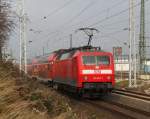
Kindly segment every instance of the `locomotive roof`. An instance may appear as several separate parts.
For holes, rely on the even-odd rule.
[[[80,46],[82,47],[77,47],[66,49],[61,49],[51,52],[53,53],[48,53],[44,55],[40,56],[36,56],[35,58],[39,60],[42,60],[49,57],[51,54],[55,53],[59,55],[64,54],[62,53],[74,52],[79,51],[83,51],[83,52],[88,50],[93,51],[99,51],[103,52],[105,51],[101,50],[101,47],[85,46]]]
[[[77,47],[66,49],[61,49],[57,51],[54,51],[59,54],[75,51],[85,51],[89,50],[94,51],[98,51],[105,52],[103,51],[102,51],[100,47],[87,46],[83,46],[81,47]]]

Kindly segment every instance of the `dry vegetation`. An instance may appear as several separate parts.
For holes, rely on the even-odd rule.
[[[103,110],[102,112],[97,111],[94,106],[90,106],[83,102],[75,99],[71,97],[64,95],[66,94],[59,93],[47,85],[40,82],[36,80],[30,79],[26,79],[20,78],[17,68],[14,68],[11,63],[6,62],[8,63],[1,62],[0,65],[0,119],[105,119],[107,118],[107,114],[103,114]]]
[[[22,78],[16,77],[17,73],[13,71],[13,68],[9,68],[12,66],[4,65],[0,67],[0,77],[1,75],[0,82],[0,119],[70,119],[77,118],[76,114],[72,111],[72,109],[69,105],[69,100],[68,98],[57,93],[53,90],[42,84],[37,81],[28,79],[24,80]],[[13,77],[12,74],[16,74]],[[9,73],[12,72],[14,73]]]
[[[58,92],[51,88],[47,85],[35,80],[27,79],[20,78],[17,69],[13,67],[11,63],[7,63],[1,62],[0,65],[0,119],[120,119],[120,116],[114,114],[105,110],[97,108],[84,102],[83,100],[81,101],[75,99]]]
[[[13,24],[13,19],[12,21],[10,15],[9,17],[10,10],[9,12],[10,8],[10,5],[11,1],[9,0],[0,0],[0,60],[2,60],[3,53],[2,50],[4,46],[5,48],[6,42],[9,38]]]
[[[128,88],[128,84],[129,86],[128,82],[129,84],[128,80],[121,81],[117,83],[116,84],[116,88],[124,88],[128,90],[136,91],[144,93],[150,94],[150,81],[148,80],[139,80],[141,79],[137,80],[137,87],[135,88]]]

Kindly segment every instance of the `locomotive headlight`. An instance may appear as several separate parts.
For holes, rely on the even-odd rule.
[[[110,80],[111,80],[111,76],[107,76],[107,79]]]
[[[88,77],[86,76],[84,76],[84,80],[87,81],[88,79]]]

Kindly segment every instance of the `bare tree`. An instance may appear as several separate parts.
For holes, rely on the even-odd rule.
[[[0,60],[2,60],[2,55],[3,57],[2,50],[6,42],[9,38],[10,33],[12,26],[12,22],[9,17],[9,15],[10,3],[9,5],[10,1],[8,0],[0,0]]]

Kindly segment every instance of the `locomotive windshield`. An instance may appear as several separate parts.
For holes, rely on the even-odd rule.
[[[110,57],[108,56],[84,56],[82,57],[83,61],[83,64],[86,65],[109,65],[110,63]]]

